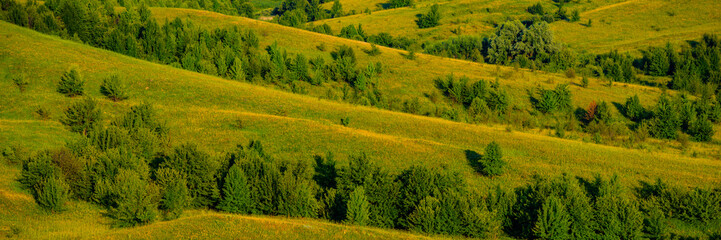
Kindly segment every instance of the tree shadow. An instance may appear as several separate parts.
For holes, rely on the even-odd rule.
[[[482,159],[483,156],[477,152],[472,150],[465,150],[464,152],[469,165],[476,171],[479,171],[480,169],[479,160]]]
[[[626,111],[625,106],[620,103],[616,102],[611,102],[612,104],[618,111],[620,113],[624,116],[628,116],[627,115]]]

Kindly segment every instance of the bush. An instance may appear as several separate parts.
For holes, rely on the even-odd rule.
[[[25,75],[24,74],[20,74],[20,75],[15,76],[12,78],[14,83],[18,88],[21,91],[19,92],[24,92],[29,84],[29,83]]]
[[[368,203],[364,188],[362,186],[357,188],[352,192],[350,194],[346,209],[347,211],[346,216],[345,223],[358,225],[363,226],[367,225],[369,222],[369,203]]]
[[[105,79],[104,80],[100,87],[100,92],[107,97],[113,101],[117,102],[118,101],[124,100],[128,98],[127,90],[126,86],[122,83],[118,75],[114,75],[110,77]]]
[[[367,50],[364,50],[365,53],[371,56],[377,56],[381,54],[381,52],[379,48],[374,44],[371,44],[371,48]]]
[[[67,200],[69,195],[69,191],[70,187],[66,184],[62,177],[63,176],[52,176],[43,180],[36,189],[36,202],[43,208],[50,211],[55,212],[60,211],[64,209],[64,204]]]
[[[32,157],[24,160],[23,163],[21,174],[19,181],[24,187],[31,190],[34,191],[40,188],[42,182],[47,179],[56,176],[60,171],[57,167],[52,164],[52,159],[51,154],[48,150],[43,152],[39,153]],[[37,192],[32,193],[37,197]]]
[[[551,90],[543,89],[539,89],[538,93],[538,97],[533,97],[532,100],[536,109],[543,113],[549,113],[559,111],[565,111],[570,110],[572,106],[570,89],[569,91],[566,84],[558,84],[555,89]]]
[[[697,119],[691,122],[688,130],[688,134],[692,136],[696,141],[703,142],[707,142],[711,140],[715,133],[712,123],[706,117],[702,119]]]
[[[63,118],[60,120],[62,124],[68,126],[72,132],[82,133],[84,135],[88,135],[89,131],[96,127],[101,119],[101,113],[97,106],[97,102],[93,99],[88,97],[83,100],[76,103],[66,110]]]
[[[57,92],[64,94],[68,97],[80,96],[84,94],[84,81],[82,77],[78,71],[74,67],[67,72],[63,74],[60,81],[57,86]]]
[[[249,213],[252,208],[252,202],[249,195],[250,193],[245,173],[243,171],[238,165],[233,165],[225,178],[225,183],[223,187],[223,198],[218,205],[218,209],[233,213]]]
[[[583,76],[581,81],[581,85],[583,88],[587,88],[589,85],[589,81],[587,77],[585,76]]]
[[[504,172],[504,168],[506,163],[502,158],[502,153],[499,144],[495,142],[492,142],[486,147],[484,155],[479,163],[481,173],[487,176],[496,176],[500,175]]]
[[[565,73],[565,76],[570,79],[576,78],[576,73],[574,69],[573,68],[569,68]]]

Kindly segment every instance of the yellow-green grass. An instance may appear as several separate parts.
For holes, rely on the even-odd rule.
[[[111,228],[111,221],[103,216],[104,210],[87,202],[71,201],[66,204],[64,211],[52,213],[47,212],[39,208],[30,194],[22,190],[16,180],[19,170],[15,167],[0,162],[0,238],[9,237],[23,239],[185,239],[335,239],[452,239],[447,237],[432,237],[413,234],[409,232],[329,223],[320,220],[226,214],[203,210],[194,210],[186,211],[181,218],[170,221],[158,222],[145,226],[133,228]]]
[[[552,24],[552,28],[557,38],[574,49],[587,50],[591,52],[600,53],[614,49],[625,52],[669,43],[678,44],[691,40],[697,40],[706,33],[717,34],[721,33],[721,2],[713,0],[686,1],[678,0],[650,1],[631,0],[619,3],[588,11],[581,14],[581,21],[577,23],[559,22]],[[589,19],[593,21],[591,27],[581,26],[587,23]]]
[[[381,74],[378,81],[378,87],[390,97],[398,97],[402,99],[409,99],[413,97],[423,97],[428,93],[438,92],[434,84],[434,78],[453,74],[460,76],[467,76],[474,80],[483,79],[494,81],[498,75],[511,75],[507,78],[498,78],[501,85],[509,90],[515,104],[526,108],[529,104],[527,90],[538,86],[547,88],[551,88],[560,83],[573,83],[571,89],[574,94],[574,103],[580,106],[587,106],[591,101],[602,101],[622,103],[627,97],[638,94],[642,102],[649,105],[656,101],[661,91],[655,88],[629,84],[616,84],[612,87],[603,87],[606,83],[592,78],[590,88],[579,88],[580,78],[569,79],[561,74],[552,74],[477,63],[416,53],[416,60],[409,60],[404,57],[405,51],[390,48],[380,47],[382,54],[374,57],[369,56],[362,51],[370,48],[370,44],[363,42],[320,34],[303,30],[245,18],[229,16],[205,11],[164,8],[151,8],[155,17],[162,20],[178,17],[191,20],[202,27],[211,28],[235,26],[255,30],[262,36],[261,47],[275,42],[292,54],[301,53],[311,57],[322,56],[330,59],[329,51],[342,45],[348,45],[355,49],[361,67],[374,62],[382,62],[386,71]],[[321,52],[316,47],[324,43],[328,50]],[[327,91],[319,91],[315,93],[311,91],[311,95],[324,96]]]
[[[620,51],[631,51],[646,47],[663,45],[668,42],[675,43],[698,39],[705,33],[721,33],[721,14],[718,10],[721,6],[720,1],[706,0],[694,1],[672,0],[631,0],[625,1],[611,0],[573,3],[566,6],[569,14],[574,10],[581,11],[581,21],[573,23],[565,21],[558,21],[551,24],[557,39],[576,50],[601,53],[616,49]],[[424,42],[446,39],[456,34],[487,36],[493,32],[494,23],[500,23],[509,17],[519,19],[526,19],[531,16],[525,11],[527,7],[540,1],[438,1],[421,1],[416,8],[405,8],[377,11],[370,15],[362,14],[313,22],[314,25],[329,24],[337,33],[343,26],[362,24],[367,33],[376,34],[382,32],[390,33],[395,36],[404,36]],[[428,29],[419,29],[415,24],[416,14],[425,14],[433,3],[441,4],[442,17],[440,26]],[[544,10],[555,12],[556,7],[549,2],[544,2]],[[592,19],[592,27],[581,25],[588,23],[588,19]],[[358,0],[346,0],[353,2],[363,2]]]
[[[528,97],[528,91],[537,87],[552,88],[559,83],[569,83],[575,105],[586,108],[591,102],[605,101],[609,103],[623,104],[626,98],[637,94],[646,106],[653,106],[661,93],[660,89],[630,84],[615,83],[613,87],[607,87],[605,82],[593,78],[588,88],[579,87],[580,77],[570,79],[560,74],[552,74],[471,62],[422,54],[417,54],[417,59],[413,61],[404,58],[405,51],[390,48],[380,47],[382,54],[374,57],[361,52],[370,48],[370,44],[353,40],[335,37],[250,19],[230,16],[204,11],[182,9],[152,8],[154,16],[162,21],[175,18],[190,19],[199,26],[206,28],[230,27],[235,26],[256,31],[262,36],[261,47],[276,42],[292,54],[301,53],[311,57],[322,56],[331,60],[328,51],[342,45],[347,45],[355,48],[360,67],[373,62],[382,62],[386,70],[379,77],[377,87],[389,97],[402,100],[417,97],[425,99],[428,94],[440,94],[432,81],[437,77],[442,77],[449,74],[464,75],[474,79],[499,80],[502,87],[508,90],[513,99],[512,103],[522,109],[531,109],[531,104]],[[309,95],[319,97],[326,97],[327,87],[310,88]],[[709,154],[719,154],[709,150],[717,148],[716,144],[698,148]],[[325,53],[316,49],[320,45],[325,45],[327,49]],[[616,107],[611,107],[614,114],[620,115]],[[717,135],[714,139],[721,139],[721,135]],[[511,76],[506,78],[497,75]]]
[[[337,154],[341,164],[345,164],[345,156],[364,152],[369,154],[377,165],[394,172],[416,165],[444,168],[461,173],[471,186],[481,189],[500,184],[512,187],[526,183],[532,174],[553,175],[564,173],[588,177],[596,173],[606,176],[617,173],[627,185],[635,185],[638,180],[671,179],[681,185],[692,186],[710,186],[720,183],[721,162],[702,158],[691,158],[671,153],[618,148],[555,138],[537,134],[507,131],[501,127],[479,126],[334,102],[217,78],[138,60],[129,57],[44,35],[2,22],[0,26],[0,57],[13,68],[11,72],[25,71],[33,81],[25,93],[19,93],[7,78],[0,82],[0,88],[4,89],[0,104],[15,102],[13,106],[0,112],[0,119],[35,121],[30,114],[36,106],[48,106],[56,120],[65,107],[80,99],[65,98],[54,91],[56,82],[64,70],[75,64],[85,76],[87,94],[98,99],[108,121],[125,111],[131,106],[143,102],[152,102],[158,110],[161,118],[167,120],[175,143],[197,142],[203,149],[218,153],[255,138],[262,140],[271,154],[281,158],[307,160],[314,154],[322,154],[330,151]],[[491,141],[500,142],[510,167],[505,175],[491,179],[481,177],[472,170],[466,158],[467,151],[480,152]],[[121,73],[132,92],[130,100],[116,103],[101,98],[98,89],[102,78],[114,73]],[[23,144],[34,136],[47,133],[33,131],[28,125],[7,121],[8,126],[19,132],[26,132],[28,138],[10,138],[6,145]],[[351,118],[350,127],[339,126],[339,118]],[[72,138],[74,133],[58,131],[55,135]],[[242,129],[232,126],[239,120],[243,123]]]

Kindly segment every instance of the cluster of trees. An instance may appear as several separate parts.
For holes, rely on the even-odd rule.
[[[696,141],[710,141],[715,132],[713,127],[714,123],[721,123],[721,103],[714,101],[710,98],[700,98],[694,101],[684,94],[679,94],[673,99],[666,95],[662,95],[659,99],[655,107],[650,110],[641,105],[637,96],[631,97],[626,100],[623,113],[631,120],[635,122],[637,128],[644,129],[655,137],[662,139],[677,139],[680,132],[688,134]]]
[[[420,15],[416,21],[416,25],[417,24],[419,28],[431,28],[439,25],[439,20],[440,22],[441,15],[439,11],[439,5],[437,4],[433,4],[430,9],[429,13]]]
[[[312,21],[316,21],[329,18],[334,18],[344,16],[342,6],[339,0],[334,0],[332,8],[329,10],[323,8],[322,4],[326,2],[325,0],[284,0],[279,7],[276,7],[273,11],[274,14],[279,16],[278,23],[288,26],[297,27],[301,27],[305,25],[305,23]]]
[[[643,52],[643,57],[638,65],[639,69],[652,76],[668,76],[673,79],[669,84],[670,88],[678,90],[685,90],[694,93],[702,94],[707,91],[712,93],[718,91],[718,88],[721,84],[721,41],[718,36],[706,34],[702,39],[688,46],[683,46],[681,50],[677,51],[673,45],[669,44],[665,47],[651,47]]]
[[[500,89],[499,83],[490,84],[485,80],[479,80],[469,85],[470,78],[464,77],[457,78],[452,75],[448,75],[444,78],[438,78],[434,80],[437,88],[448,98],[456,104],[464,106],[471,118],[482,118],[487,117],[492,114],[500,115],[508,110],[510,103],[510,98],[504,89]]]
[[[535,22],[540,21],[544,21],[548,23],[552,23],[552,22],[560,20],[564,20],[572,22],[580,21],[580,12],[577,10],[575,10],[569,15],[567,11],[564,7],[564,4],[558,4],[558,8],[555,13],[544,9],[543,5],[539,1],[539,3],[533,5],[527,8],[528,12],[534,15],[530,21]]]
[[[194,9],[201,9],[229,15],[235,15],[253,18],[255,15],[255,10],[253,4],[248,0],[120,0],[116,3],[122,7],[131,8],[145,5],[155,7],[189,8]]]
[[[493,36],[485,38],[466,36],[460,36],[429,44],[425,48],[426,53],[440,56],[460,58],[480,62],[487,62],[502,65],[518,64],[521,68],[542,69],[553,72],[566,69],[575,65],[576,59],[575,54],[555,41],[547,23],[542,21],[533,23],[527,26],[516,20],[506,22],[500,25]]]

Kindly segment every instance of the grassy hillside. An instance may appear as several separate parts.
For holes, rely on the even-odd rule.
[[[721,8],[721,2],[710,0],[692,1],[670,0],[630,1],[604,0],[600,1],[581,1],[577,3],[570,3],[565,6],[569,14],[574,10],[581,11],[581,21],[574,23],[558,21],[551,24],[556,37],[576,50],[602,53],[614,49],[622,51],[630,51],[649,45],[662,45],[668,42],[675,43],[698,39],[705,33],[719,33],[721,29],[721,16],[716,9]],[[470,35],[487,35],[493,32],[494,24],[501,23],[507,18],[526,19],[531,16],[525,9],[538,2],[542,2],[546,11],[555,12],[557,7],[550,1],[467,1],[419,1],[416,8],[405,8],[377,11],[370,15],[364,14],[314,22],[314,25],[329,24],[336,33],[344,26],[362,24],[365,31],[372,34],[386,32],[396,36],[404,36],[414,39],[418,39],[419,43],[445,39],[455,34]],[[433,3],[441,4],[441,25],[430,29],[419,29],[414,22],[417,14],[426,14]],[[590,18],[593,22],[589,28],[585,26]]]
[[[588,89],[580,86],[580,77],[570,79],[562,75],[494,65],[476,63],[421,54],[417,54],[417,60],[409,60],[404,57],[405,51],[390,48],[380,47],[382,54],[378,56],[369,56],[361,51],[371,48],[368,43],[325,35],[245,18],[235,17],[204,11],[162,8],[152,8],[154,16],[162,21],[175,18],[190,19],[202,27],[209,28],[236,26],[256,30],[262,37],[261,45],[269,45],[276,42],[291,54],[301,53],[311,57],[321,56],[330,59],[329,50],[342,45],[351,46],[356,52],[360,66],[375,62],[381,62],[386,70],[379,77],[377,87],[390,98],[400,101],[417,97],[430,103],[427,96],[442,94],[435,87],[434,79],[449,74],[469,77],[473,80],[484,79],[492,81],[498,80],[501,86],[508,91],[512,98],[512,104],[521,109],[531,109],[531,103],[527,93],[535,88],[552,88],[557,84],[568,83],[573,96],[573,104],[584,108],[592,102],[604,101],[619,106],[629,97],[637,94],[644,105],[653,106],[662,92],[659,88],[648,87],[632,84],[615,83],[612,87],[607,87],[607,82],[592,78]],[[712,157],[719,154],[712,150],[718,146],[712,144],[702,144],[695,149]],[[309,95],[319,97],[326,97],[327,88],[311,88]],[[327,49],[324,53],[316,48],[320,45],[325,45]],[[675,149],[662,149],[670,153],[680,153]],[[616,115],[620,115],[617,107],[610,108]],[[533,131],[533,133],[548,134],[542,131]],[[721,139],[721,135],[717,134],[714,139]],[[308,41],[298,41],[298,39],[308,39]]]
[[[517,186],[525,182],[532,173],[559,174],[564,172],[589,178],[595,172],[605,175],[617,173],[628,184],[635,184],[637,180],[651,180],[655,178],[673,176],[682,185],[710,186],[719,182],[721,165],[717,160],[685,157],[677,154],[653,152],[612,147],[555,138],[537,134],[507,131],[502,128],[473,125],[321,100],[315,97],[297,95],[238,82],[230,81],[150,63],[43,35],[2,22],[0,59],[7,63],[4,71],[23,72],[29,74],[30,84],[26,93],[20,93],[6,77],[0,86],[13,91],[4,91],[0,97],[2,103],[3,135],[7,145],[21,144],[31,139],[51,134],[62,140],[75,137],[57,123],[65,107],[78,100],[64,97],[53,90],[60,73],[75,64],[85,76],[88,95],[100,98],[98,87],[102,79],[112,73],[122,73],[131,88],[131,99],[120,103],[100,99],[106,123],[133,105],[151,101],[159,111],[162,118],[167,120],[175,143],[200,142],[208,151],[221,152],[253,138],[266,142],[268,152],[281,158],[294,159],[308,159],[314,154],[336,152],[342,165],[348,155],[366,152],[379,166],[389,169],[401,169],[418,164],[461,172],[472,186],[483,187],[501,183]],[[470,168],[466,155],[481,151],[492,139],[500,143],[510,164],[508,174],[491,180],[479,176]],[[33,113],[38,107],[45,107],[51,110],[51,121],[34,120]],[[351,118],[349,128],[339,125],[339,118]],[[48,142],[41,147],[59,146],[63,141]],[[35,131],[39,128],[55,129],[51,132]]]

